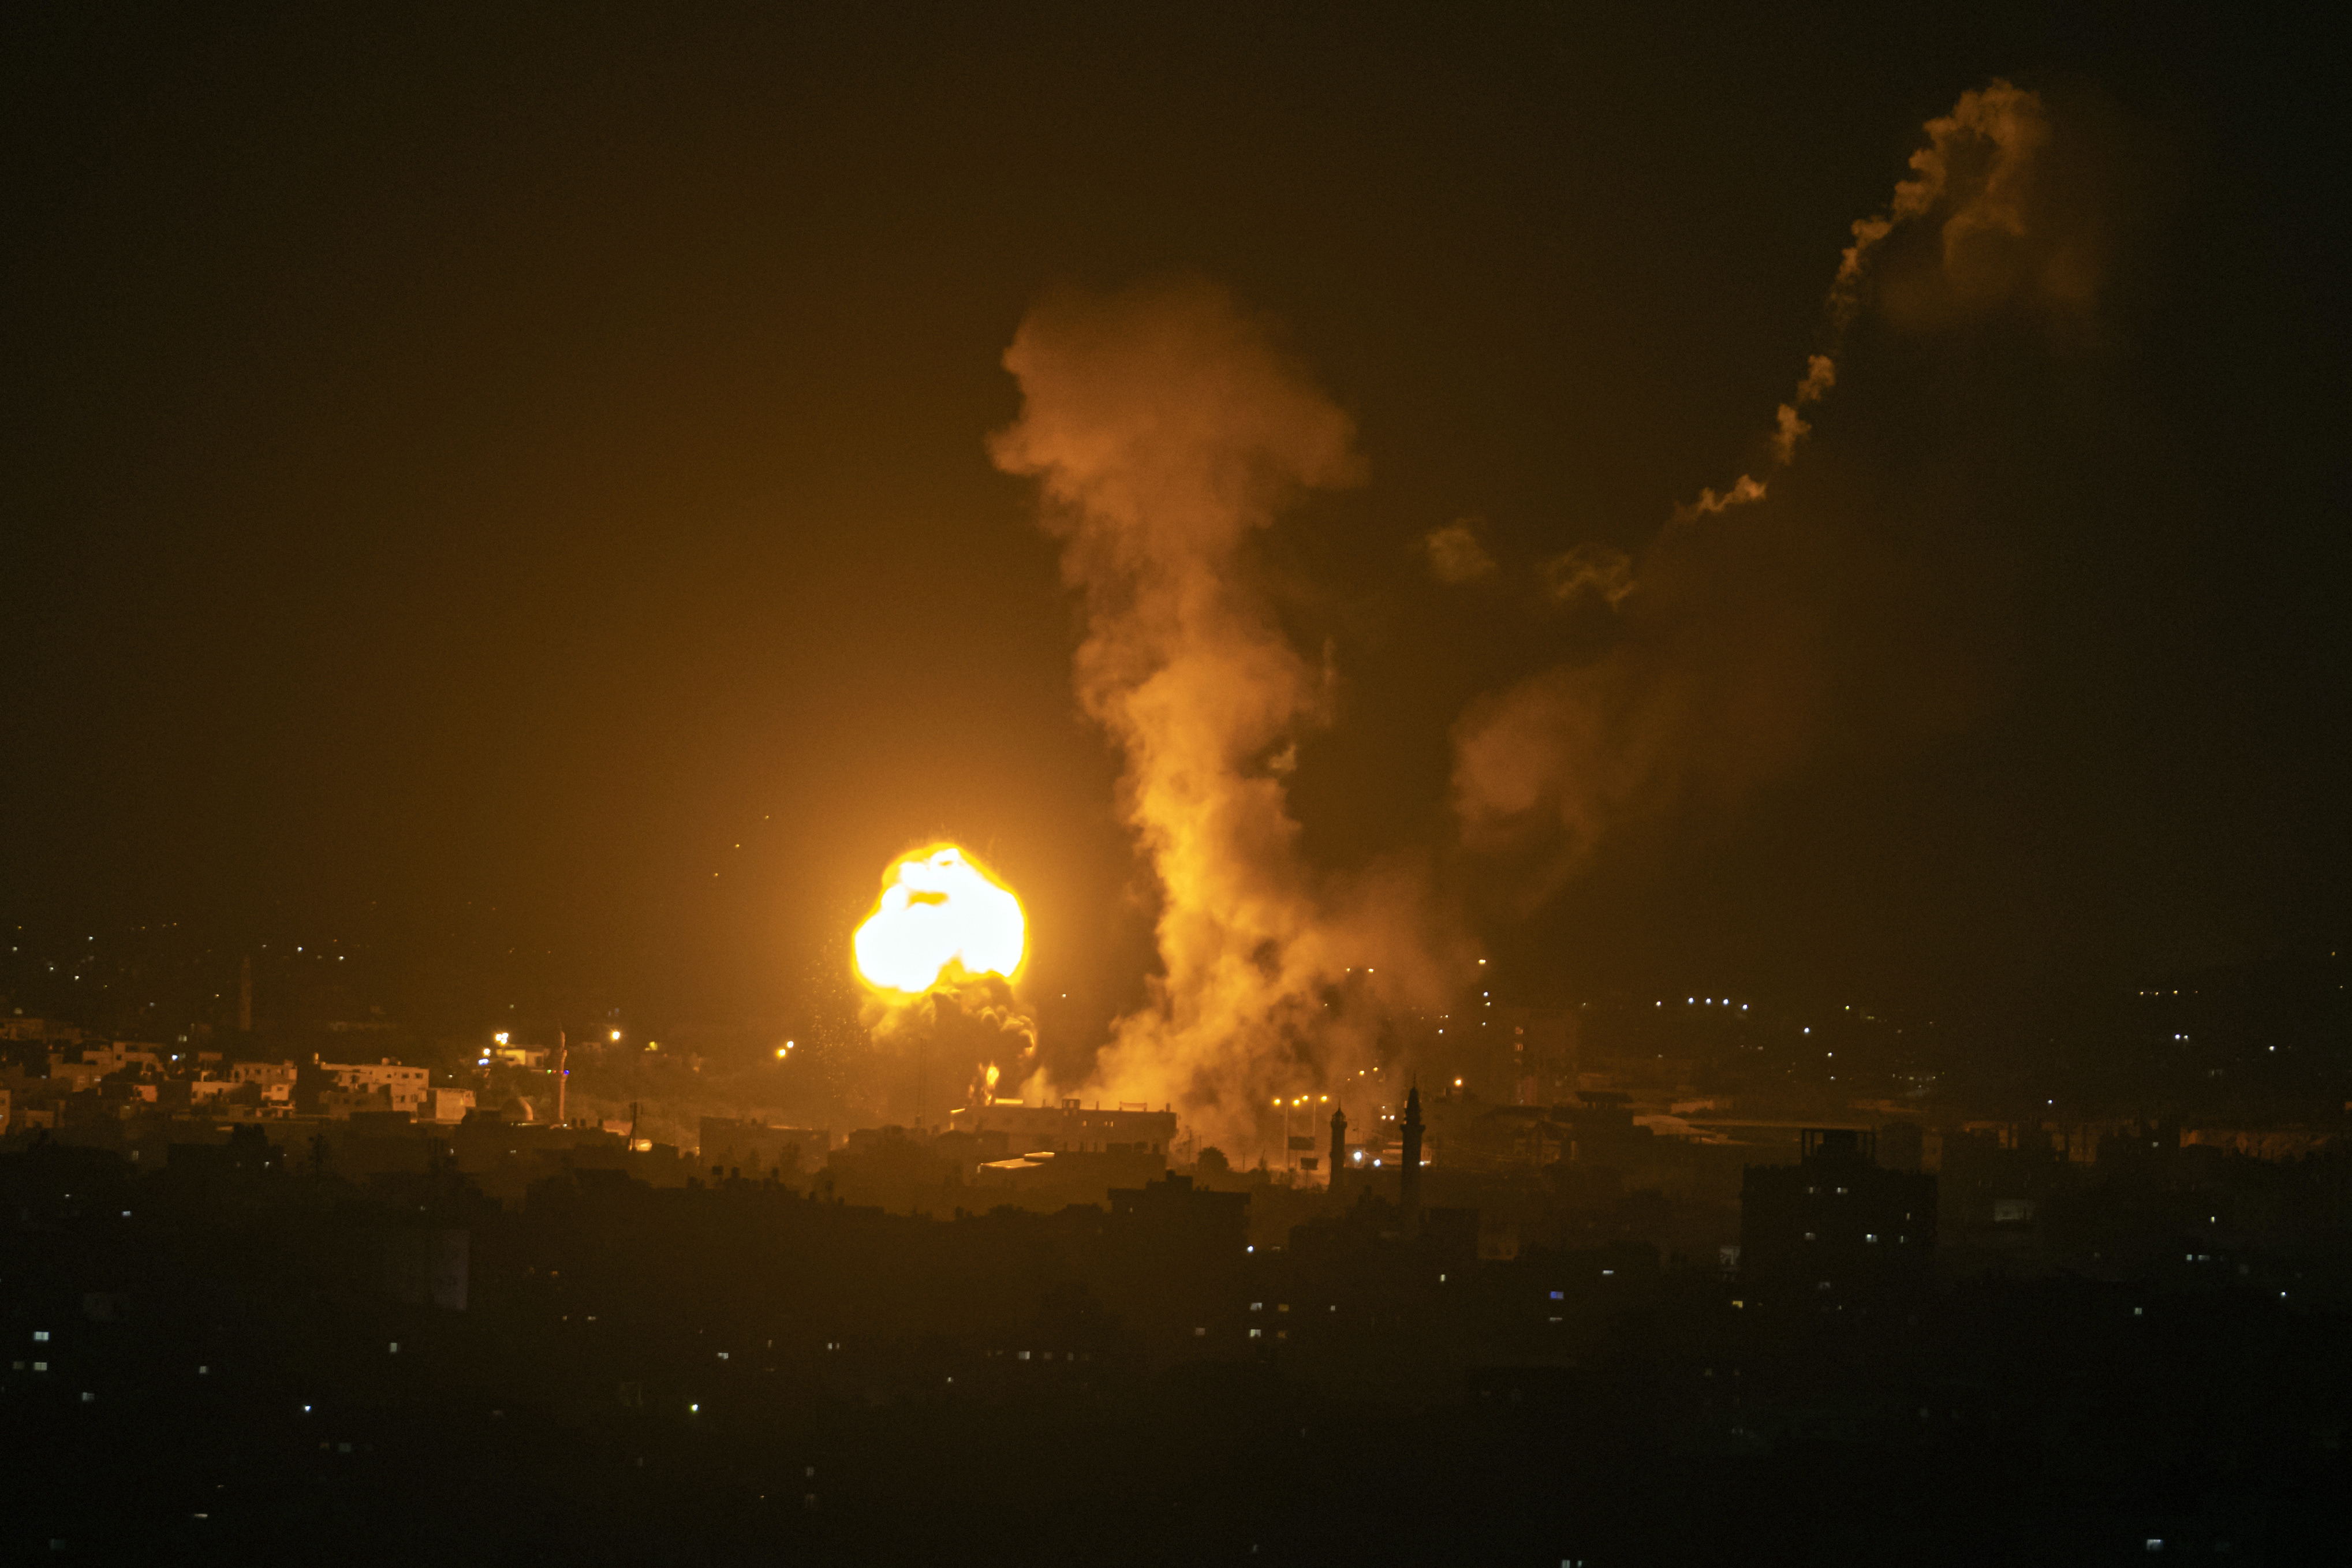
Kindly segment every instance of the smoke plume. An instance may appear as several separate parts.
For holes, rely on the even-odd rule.
[[[1465,844],[1475,849],[1513,852],[1537,869],[1528,896],[1539,898],[1620,823],[1698,794],[1727,797],[1798,764],[1822,722],[1826,584],[1848,564],[1804,519],[1762,514],[1767,481],[1747,473],[1678,507],[1635,565],[1615,552],[1585,545],[1547,564],[1546,584],[1561,598],[1597,590],[1618,613],[1616,641],[1593,661],[1552,668],[1474,706],[1455,727],[1454,805]],[[2019,301],[2057,310],[2077,310],[2095,294],[2102,258],[2102,228],[2082,170],[2053,164],[2053,126],[2039,96],[1997,79],[1933,121],[1885,212],[1854,223],[1825,302],[1827,342],[1778,412],[1769,448],[1775,468],[1792,463],[1812,426],[1805,416],[1832,391],[1848,332],[1870,302],[1901,325],[1941,325]],[[1738,529],[1714,525],[1736,509],[1744,514]]]
[[[1940,213],[1940,257],[1943,268],[1956,286],[1973,292],[1981,284],[1983,268],[2008,269],[2000,258],[2047,226],[2038,221],[2043,155],[2052,139],[2051,126],[2041,98],[1998,78],[1982,89],[1963,93],[1951,114],[1927,122],[1927,143],[1909,160],[1914,176],[1898,184],[1886,213],[1853,224],[1853,244],[1843,252],[1828,302],[1834,330],[1843,332],[1858,310],[1874,253],[1898,227]],[[2041,281],[2058,295],[2085,292],[2091,280],[2072,258],[2047,257]]]
[[[2071,236],[2054,244],[2046,206],[2045,153],[2053,135],[2041,97],[1998,78],[1983,89],[1963,93],[1950,114],[1927,122],[1927,143],[1910,157],[1913,176],[1897,184],[1887,211],[1852,224],[1853,243],[1843,253],[1825,304],[1830,352],[1813,355],[1790,402],[1779,405],[1770,447],[1774,467],[1787,467],[1811,428],[1800,411],[1825,397],[1835,383],[1834,358],[1864,300],[1881,249],[1900,228],[1940,217],[1937,262],[1924,291],[1987,305],[2025,285],[2070,304],[2087,300],[2096,281],[2096,252]],[[1765,499],[1767,483],[1744,473],[1725,494],[1707,489],[1675,514],[1684,521]],[[1906,279],[1912,296],[1923,293],[1916,279]]]
[[[1433,575],[1443,584],[1456,584],[1475,581],[1496,574],[1497,564],[1477,536],[1473,520],[1462,519],[1430,531],[1423,541]]]
[[[1368,1058],[1369,1026],[1346,1001],[1365,989],[1349,973],[1376,972],[1371,989],[1393,995],[1428,981],[1412,880],[1389,873],[1337,884],[1312,875],[1300,858],[1284,780],[1297,735],[1328,717],[1328,677],[1290,646],[1249,577],[1248,545],[1301,492],[1359,481],[1352,422],[1221,291],[1190,280],[1139,288],[1108,298],[1066,296],[1039,306],[1023,324],[1003,360],[1024,395],[1020,417],[991,441],[1000,468],[1040,480],[1044,525],[1062,541],[1065,578],[1084,595],[1086,625],[1074,675],[1079,700],[1124,754],[1121,805],[1160,882],[1159,974],[1146,1007],[1120,1020],[1095,1070],[1105,1097],[1177,1105],[1209,1137],[1248,1137],[1276,1093],[1310,1087]]]
[[[1545,591],[1555,603],[1570,604],[1587,596],[1596,596],[1613,610],[1633,588],[1633,563],[1625,552],[1605,546],[1590,543],[1580,545],[1545,562],[1540,569]]]

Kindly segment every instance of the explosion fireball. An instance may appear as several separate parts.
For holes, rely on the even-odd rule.
[[[912,851],[893,862],[883,877],[883,889],[876,909],[856,931],[853,944],[857,973],[874,990],[912,997],[929,991],[945,980],[995,974],[1012,980],[1025,956],[1025,919],[1015,896],[953,845],[940,844]]]

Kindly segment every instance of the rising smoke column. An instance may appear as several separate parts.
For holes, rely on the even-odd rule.
[[[1156,934],[1161,967],[1147,1007],[1121,1020],[1096,1070],[1106,1097],[1178,1105],[1210,1137],[1244,1136],[1270,1097],[1352,1068],[1368,1041],[1330,1005],[1330,991],[1350,969],[1380,971],[1382,984],[1410,985],[1428,973],[1412,932],[1412,895],[1400,878],[1327,884],[1302,863],[1285,791],[1298,733],[1328,716],[1329,676],[1290,646],[1247,575],[1247,543],[1302,491],[1358,482],[1352,423],[1223,292],[1197,280],[1144,286],[1108,298],[1062,296],[1033,311],[1003,358],[1024,395],[1020,418],[991,441],[1000,468],[1040,480],[1044,524],[1063,542],[1065,578],[1083,594],[1087,626],[1074,672],[1079,700],[1125,756],[1120,804],[1157,875],[1162,897]]]

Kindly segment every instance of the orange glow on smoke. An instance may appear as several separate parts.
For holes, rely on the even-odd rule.
[[[883,889],[875,910],[856,931],[853,946],[859,977],[877,991],[912,995],[927,992],[945,981],[992,973],[1013,979],[1025,956],[1025,918],[1015,896],[955,845],[939,843],[900,857],[884,874]]]

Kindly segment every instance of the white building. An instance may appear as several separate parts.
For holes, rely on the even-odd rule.
[[[321,1069],[333,1076],[338,1088],[346,1090],[383,1090],[389,1094],[390,1109],[421,1114],[429,1087],[429,1069],[420,1067],[408,1067],[385,1058],[374,1064],[320,1063]]]
[[[415,1114],[416,1120],[446,1122],[461,1121],[467,1112],[476,1106],[474,1090],[447,1088],[426,1089]]]
[[[102,1075],[120,1071],[128,1067],[140,1067],[160,1073],[163,1068],[165,1051],[162,1046],[125,1042],[114,1042],[110,1046],[85,1048],[82,1054],[83,1063],[98,1068]]]

